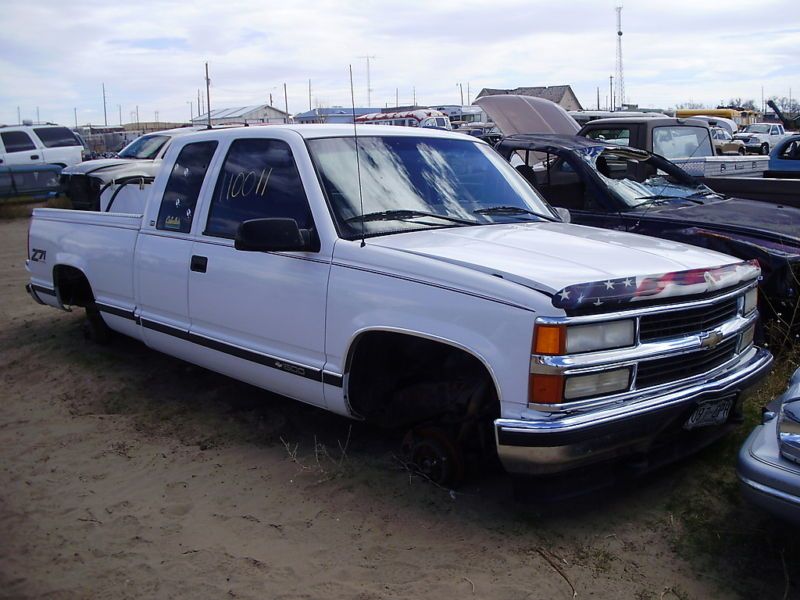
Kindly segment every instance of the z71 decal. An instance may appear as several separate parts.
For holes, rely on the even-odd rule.
[[[46,251],[44,250],[33,248],[31,251],[31,261],[36,262],[46,262]]]

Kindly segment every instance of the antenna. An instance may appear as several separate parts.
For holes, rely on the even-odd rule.
[[[622,44],[622,34],[623,36],[621,21],[622,6],[620,5],[615,8],[617,16],[617,37],[616,60],[617,97],[619,98],[619,106],[621,110],[625,102],[625,89],[623,65]]]
[[[363,202],[363,195],[361,181],[358,136],[357,131],[353,82],[352,65],[349,65],[352,110],[354,133],[354,139],[356,155],[357,171],[360,205],[362,219],[360,219],[361,223],[361,232],[362,236],[361,243],[361,247],[365,247],[365,226],[363,217],[364,213]]]

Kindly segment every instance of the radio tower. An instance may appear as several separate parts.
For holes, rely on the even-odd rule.
[[[615,8],[617,16],[617,35],[616,62],[616,68],[617,94],[619,101],[619,106],[621,109],[625,101],[625,87],[623,66],[622,43],[622,34],[623,36],[621,21],[622,6],[620,5]]]

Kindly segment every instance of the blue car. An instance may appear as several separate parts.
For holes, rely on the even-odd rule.
[[[768,169],[771,175],[778,176],[800,178],[800,135],[793,135],[784,139],[777,144],[770,153]]]
[[[740,450],[737,469],[744,496],[753,503],[784,519],[800,525],[800,368],[791,377],[787,390],[768,405],[764,413],[762,425],[755,428]]]

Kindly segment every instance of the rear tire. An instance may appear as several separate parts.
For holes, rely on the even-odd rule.
[[[84,325],[84,334],[85,338],[99,345],[105,345],[109,344],[113,336],[113,332],[104,321],[100,312],[94,303],[86,307],[86,321]]]
[[[760,150],[760,154],[763,155],[768,155],[770,150],[769,145],[770,144],[764,143],[761,146]]]
[[[746,155],[746,151],[744,147],[740,147],[738,150],[738,154],[742,156]]]

